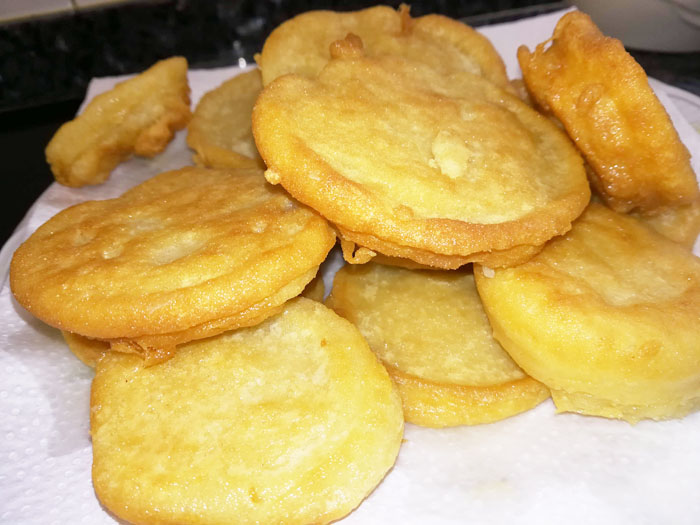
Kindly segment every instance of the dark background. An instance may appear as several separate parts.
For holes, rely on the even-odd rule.
[[[93,77],[140,72],[160,59],[175,55],[186,56],[192,69],[237,64],[241,57],[250,63],[271,30],[289,17],[311,9],[354,10],[377,4],[369,1],[306,1],[270,0],[265,2],[248,0],[150,0],[75,11],[51,16],[0,23],[0,175],[4,213],[0,222],[0,244],[4,243],[31,204],[53,180],[44,158],[44,147],[60,124],[72,118],[84,96],[88,82]],[[491,0],[437,1],[417,0],[410,3],[412,16],[438,13],[461,19],[473,26],[512,20],[567,7],[567,1],[525,0]],[[630,50],[651,76],[700,94],[700,53],[668,54]],[[382,2],[395,7],[402,2]]]

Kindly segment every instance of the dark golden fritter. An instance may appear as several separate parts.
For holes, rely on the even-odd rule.
[[[690,156],[674,128],[666,111],[653,92],[643,69],[625,50],[620,41],[603,35],[587,15],[579,11],[565,14],[558,23],[551,39],[538,45],[533,53],[523,46],[518,49],[518,58],[528,90],[539,105],[546,111],[553,113],[563,124],[591,167],[591,181],[608,206],[619,212],[636,210],[649,214],[660,208],[688,204],[698,196],[698,182],[689,162]]]

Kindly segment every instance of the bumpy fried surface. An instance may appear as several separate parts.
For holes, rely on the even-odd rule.
[[[528,410],[550,396],[544,385],[526,376],[494,339],[475,287],[472,273],[464,271],[435,271],[413,270],[370,263],[360,266],[345,266],[336,274],[332,291],[326,304],[355,324],[384,364],[397,384],[402,398],[406,421],[426,426],[437,427],[491,422]]]
[[[503,62],[489,40],[463,23],[440,15],[429,15],[412,19],[406,6],[402,6],[396,11],[386,6],[377,6],[353,12],[310,11],[285,22],[273,31],[267,39],[260,55],[256,57],[261,68],[264,86],[286,73],[294,73],[313,78],[320,72],[330,59],[329,47],[333,42],[343,39],[350,33],[359,36],[364,43],[369,56],[393,55],[403,57],[430,66],[439,74],[449,74],[460,71],[480,75],[504,89],[510,89]]]
[[[314,81],[294,74],[281,77],[264,89],[253,111],[253,130],[260,153],[268,166],[266,177],[270,182],[280,183],[294,196],[336,224],[344,238],[389,255],[410,258],[418,262],[450,268],[488,256],[490,265],[521,263],[550,237],[565,232],[587,203],[590,193],[580,157],[567,137],[546,119],[516,98],[480,77],[464,73],[441,78],[428,67],[396,57],[369,58],[362,55],[361,44],[355,37],[334,44],[335,57]],[[523,251],[522,258],[504,256],[501,264],[496,252]],[[419,253],[436,254],[435,261],[420,260]]]
[[[104,182],[118,164],[133,154],[151,157],[161,152],[172,139],[175,131],[184,128],[191,118],[187,72],[187,61],[181,57],[175,57],[159,62],[139,75],[116,85],[113,89],[94,98],[81,114],[73,120],[61,126],[49,143],[45,151],[47,160],[56,179],[61,184],[76,187]]]
[[[262,161],[256,149],[251,129],[251,114],[256,99],[262,89],[262,85],[260,71],[256,69],[236,76],[204,95],[197,105],[188,127],[187,143],[196,153],[194,157],[197,164],[215,168],[262,167]]]
[[[63,331],[62,334],[68,347],[75,356],[88,366],[94,368],[97,362],[101,356],[111,348],[108,342],[89,338],[68,332]]]
[[[635,209],[647,213],[669,205],[689,204],[698,194],[698,184],[689,162],[689,153],[680,140],[665,110],[650,88],[645,72],[625,50],[620,40],[604,37],[588,16],[579,12],[572,12],[563,16],[555,28],[552,39],[537,46],[532,54],[524,45],[518,49],[518,57],[528,89],[538,104],[555,115],[563,124],[592,167],[592,182],[610,207],[617,211],[625,212]]]
[[[618,214],[593,202],[565,237],[551,241],[532,261],[518,267],[493,271],[494,277],[485,277],[480,268],[475,270],[477,286],[496,338],[525,371],[550,387],[557,409],[628,420],[634,422],[644,418],[661,419],[681,417],[700,406],[700,260],[681,246],[666,239],[632,218]]]
[[[206,327],[232,328],[229,320],[238,316],[247,319],[273,314],[278,303],[302,291],[334,243],[335,235],[326,222],[311,210],[292,201],[284,192],[265,183],[261,170],[219,171],[190,167],[156,176],[116,199],[86,202],[62,211],[37,230],[15,253],[11,266],[11,289],[20,303],[38,318],[55,327],[94,338],[109,339],[123,338],[136,339],[190,330],[206,336],[213,334]],[[287,297],[277,297],[287,289]]]
[[[355,327],[317,302],[302,298],[291,301],[282,313],[256,327],[243,329],[183,346],[170,361],[146,369],[137,357],[110,352],[98,364],[91,397],[91,430],[93,446],[93,480],[96,493],[104,505],[118,517],[136,523],[218,524],[243,523],[325,523],[341,518],[357,506],[380,481],[395,461],[402,437],[403,423],[400,400],[395,387]]]

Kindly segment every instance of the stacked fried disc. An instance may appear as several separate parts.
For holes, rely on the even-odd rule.
[[[685,248],[657,234],[634,219],[617,213],[599,204],[592,204],[567,235],[552,242],[532,260],[515,268],[475,271],[477,286],[496,338],[524,370],[551,388],[553,400],[559,410],[623,419],[634,423],[644,418],[661,419],[680,417],[700,408],[700,260]]]
[[[347,265],[336,274],[328,305],[356,325],[387,369],[399,388],[406,421],[424,426],[439,427],[493,422],[530,409],[549,397],[548,388],[525,374],[494,339],[475,287],[473,273],[464,270],[452,271],[414,270],[371,263],[363,265]]]
[[[500,59],[488,42],[468,27],[438,15],[413,19],[404,11],[376,8],[354,13],[308,13],[282,25],[268,38],[260,57],[264,89],[253,110],[253,130],[258,149],[267,166],[266,179],[287,189],[294,197],[315,209],[335,225],[344,241],[364,248],[364,254],[380,253],[442,268],[455,268],[474,260],[493,266],[509,266],[530,259],[552,237],[566,232],[589,200],[590,193],[581,158],[569,139],[554,125],[511,93]]]
[[[625,50],[620,41],[603,35],[587,14],[572,11],[560,19],[550,40],[539,44],[532,53],[524,46],[519,47],[518,56],[528,90],[541,109],[557,118],[585,157],[591,182],[603,202],[613,210],[623,213],[630,212],[672,240],[691,247],[700,233],[700,195],[697,178],[690,163],[690,155],[680,138],[663,106],[654,93],[643,69]]]
[[[11,267],[12,290],[20,303],[36,316],[61,330],[109,342],[113,349],[139,353],[154,361],[170,356],[178,344],[215,335],[229,329],[256,324],[280,310],[285,301],[299,294],[312,278],[336,239],[326,222],[314,212],[292,201],[285,193],[266,184],[260,170],[219,171],[200,168],[185,168],[161,174],[113,200],[86,202],[63,211],[37,230],[16,252]]]

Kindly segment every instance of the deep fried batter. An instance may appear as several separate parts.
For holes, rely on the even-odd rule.
[[[256,148],[251,129],[251,115],[254,103],[262,88],[260,71],[256,69],[238,75],[205,94],[198,103],[188,127],[187,144],[197,153],[193,156],[197,164],[215,168],[264,167]]]
[[[104,182],[117,165],[134,153],[146,157],[152,157],[161,152],[172,139],[175,131],[184,128],[191,118],[187,72],[187,61],[181,57],[174,57],[159,62],[139,75],[118,84],[111,90],[96,96],[79,116],[60,127],[46,148],[46,158],[57,181],[64,185],[76,187]]]
[[[445,268],[454,268],[470,261],[486,261],[493,266],[517,264],[532,256],[546,240],[567,230],[589,200],[590,192],[580,157],[567,137],[549,121],[516,98],[480,77],[463,72],[442,78],[429,67],[397,57],[365,58],[357,37],[334,43],[334,58],[315,80],[295,75],[283,76],[265,88],[253,111],[253,130],[259,150],[268,167],[266,176],[269,182],[282,184],[294,197],[314,208],[337,226],[343,237],[369,249]]]
[[[580,12],[572,12],[563,16],[556,26],[552,39],[538,45],[533,54],[523,45],[518,50],[518,58],[528,90],[543,109],[552,113],[560,120],[591,166],[591,181],[608,206],[619,212],[638,210],[647,214],[668,206],[688,204],[698,196],[698,183],[689,161],[690,155],[680,140],[665,110],[651,89],[644,71],[616,39],[604,37],[588,16]]]
[[[260,170],[219,171],[190,167],[156,176],[116,199],[86,202],[63,211],[44,224],[14,253],[10,274],[12,289],[19,302],[38,318],[55,327],[92,338],[107,339],[153,354],[154,358],[168,357],[174,344],[255,323],[276,312],[283,302],[299,294],[312,278],[336,239],[329,225],[313,211],[292,201],[282,190],[267,185]]]
[[[475,287],[471,271],[435,271],[413,270],[370,263],[360,266],[345,266],[336,273],[328,305],[356,325],[397,383],[402,399],[406,421],[425,426],[438,427],[492,422],[528,410],[550,396],[545,386],[524,374],[494,339]]]
[[[350,33],[359,36],[364,43],[368,56],[395,55],[430,66],[440,75],[447,75],[461,71],[480,75],[504,89],[511,89],[502,60],[489,40],[465,24],[441,15],[429,15],[412,19],[407,6],[403,5],[397,11],[386,6],[378,6],[353,12],[311,11],[290,19],[275,29],[266,40],[261,54],[256,57],[261,68],[264,86],[286,73],[294,73],[313,78],[319,73],[330,59],[329,46],[334,42],[344,38]]]
[[[91,432],[93,448],[93,484],[100,501],[117,516],[134,523],[187,524],[327,523],[345,516],[375,488],[395,461],[402,438],[403,422],[400,399],[389,377],[355,327],[316,301],[300,298],[287,303],[284,312],[255,327],[235,331],[183,346],[170,361],[147,368],[137,357],[111,352],[98,362],[91,395]]]
[[[660,419],[681,417],[700,407],[700,260],[683,247],[657,234],[633,218],[619,214],[593,202],[567,235],[552,241],[532,260],[515,268],[490,270],[488,278],[480,267],[475,270],[477,286],[496,338],[525,371],[551,388],[553,400],[559,410],[623,419],[632,422],[645,418]]]

